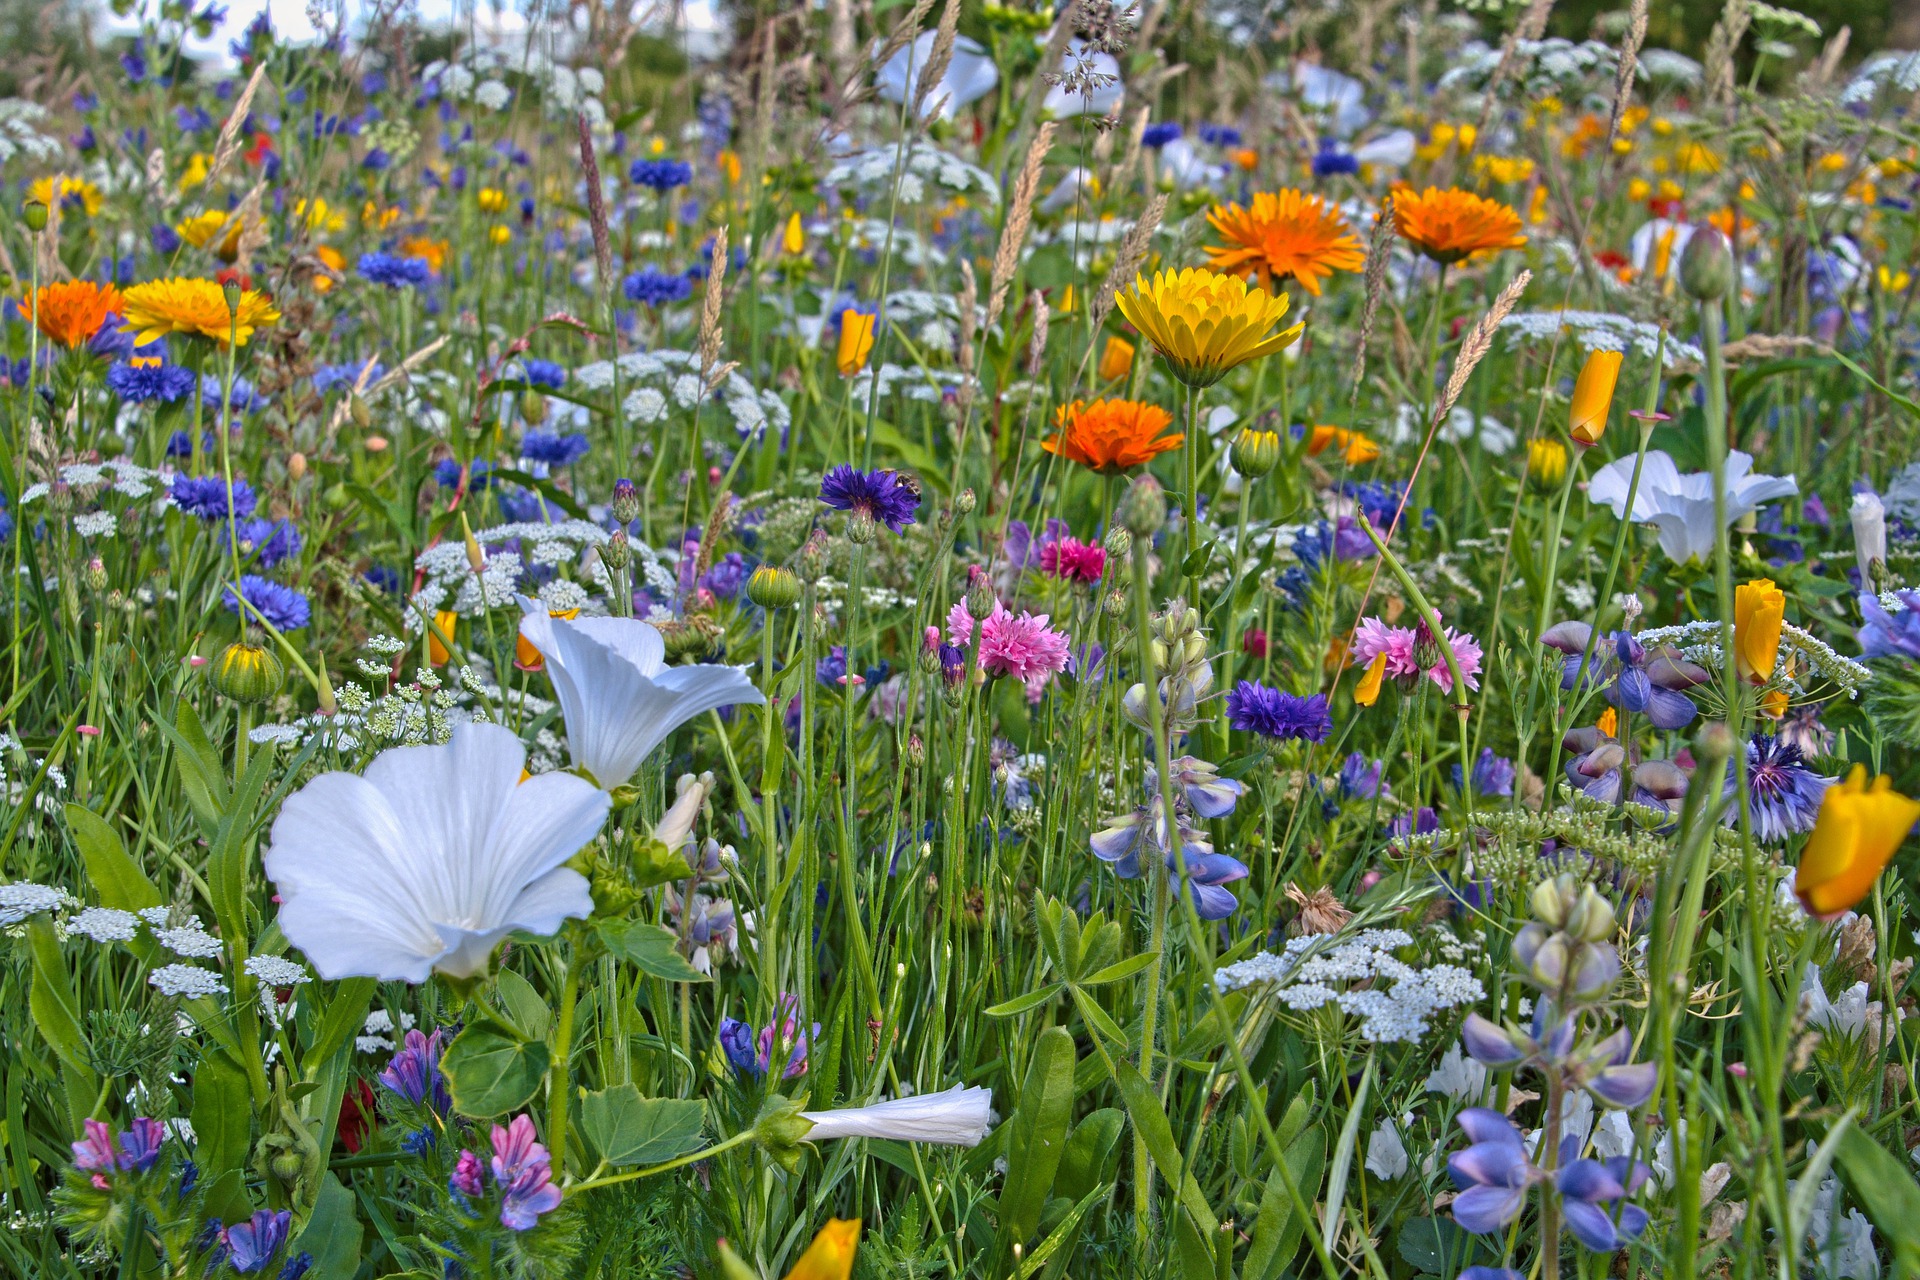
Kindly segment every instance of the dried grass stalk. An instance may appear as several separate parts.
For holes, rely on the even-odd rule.
[[[1386,282],[1386,275],[1395,229],[1394,198],[1390,193],[1382,203],[1371,234],[1363,273],[1364,301],[1350,382],[1350,406],[1355,403],[1365,375],[1367,356]]]
[[[1030,294],[1033,328],[1028,353],[1027,370],[1030,377],[1038,377],[1043,369],[1050,322],[1050,309],[1041,291],[1035,288]]]
[[[1608,144],[1618,137],[1623,117],[1631,101],[1637,69],[1637,55],[1644,42],[1648,25],[1648,0],[1633,0],[1629,12],[1628,27],[1619,56],[1613,104],[1608,131]]]
[[[1750,25],[1752,13],[1750,0],[1726,0],[1725,6],[1709,37],[1704,56],[1704,92],[1707,105],[1730,107],[1733,100],[1735,81],[1734,56]]]
[[[974,366],[974,342],[978,320],[978,289],[975,275],[970,261],[963,257],[960,264],[963,286],[958,299],[959,327],[957,358],[962,369],[971,370]]]
[[[612,283],[612,260],[602,185],[588,117],[583,113],[577,116],[578,141],[584,179],[588,212],[594,247],[598,283],[603,292],[610,290]]]
[[[1522,270],[1495,300],[1492,306],[1467,335],[1456,358],[1453,371],[1435,408],[1430,431],[1447,418],[1476,366],[1490,350],[1498,327],[1514,307],[1532,278],[1530,270]]]
[[[702,365],[702,379],[710,381],[711,372],[718,360],[721,342],[720,317],[724,295],[724,282],[728,259],[728,228],[724,224],[714,233],[698,338],[698,344]]]
[[[210,191],[214,181],[239,150],[242,141],[240,131],[250,111],[252,103],[264,79],[266,67],[264,62],[255,68],[235,103],[219,134],[205,182]]]
[[[1008,209],[1008,216],[995,254],[991,272],[987,324],[991,328],[1001,314],[1031,221],[1032,210],[1043,166],[1052,145],[1057,127],[1056,122],[1048,121],[1041,126],[1016,181]]]
[[[914,104],[914,120],[922,120],[926,118],[929,97],[942,81],[951,62],[960,10],[959,0],[945,0],[931,50],[924,68],[919,71],[915,83]],[[931,104],[937,112],[944,103],[944,94],[942,101]]]
[[[1151,241],[1163,218],[1168,201],[1167,193],[1156,193],[1148,202],[1140,217],[1122,240],[1111,269],[1090,304],[1089,316],[1092,327],[1097,333],[1112,308],[1117,290],[1131,281],[1146,258]]]

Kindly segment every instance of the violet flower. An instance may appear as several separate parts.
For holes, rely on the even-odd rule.
[[[451,1105],[446,1081],[438,1065],[445,1039],[445,1030],[436,1030],[429,1037],[417,1029],[406,1032],[402,1049],[393,1056],[378,1078],[382,1084],[402,1099],[414,1106],[429,1105],[438,1114],[446,1114]]]
[[[1540,642],[1564,653],[1562,688],[1571,691],[1583,683],[1600,688],[1607,701],[1624,712],[1645,715],[1656,728],[1670,731],[1684,726],[1698,714],[1694,702],[1682,691],[1707,682],[1710,674],[1668,646],[1649,651],[1627,632],[1614,632],[1601,636],[1587,660],[1583,678],[1581,668],[1593,632],[1589,623],[1568,620],[1546,630]]]
[[[540,1216],[558,1207],[562,1198],[560,1189],[552,1184],[550,1156],[547,1149],[537,1141],[534,1126],[529,1116],[523,1114],[514,1118],[508,1127],[493,1126],[490,1137],[494,1153],[490,1163],[491,1173],[504,1194],[499,1221],[511,1230],[524,1231],[535,1226]]]

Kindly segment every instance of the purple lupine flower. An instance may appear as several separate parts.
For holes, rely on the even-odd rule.
[[[1583,683],[1600,687],[1608,702],[1624,712],[1644,714],[1657,729],[1672,730],[1685,726],[1697,713],[1697,707],[1683,691],[1709,681],[1709,673],[1668,647],[1649,651],[1627,632],[1614,632],[1600,637],[1582,675],[1581,667],[1593,630],[1585,622],[1567,621],[1547,629],[1540,642],[1564,653],[1562,689],[1573,690]]]
[[[463,1149],[457,1159],[449,1184],[452,1191],[469,1199],[476,1199],[484,1194],[483,1167],[479,1158],[473,1151]]]
[[[1629,1063],[1633,1038],[1623,1026],[1593,1048],[1589,1057],[1590,1067],[1586,1087],[1603,1105],[1620,1110],[1632,1110],[1644,1105],[1652,1096],[1658,1084],[1658,1067],[1654,1062]]]
[[[1170,762],[1173,781],[1195,813],[1206,819],[1221,818],[1231,813],[1246,789],[1240,781],[1220,777],[1214,765],[1187,755]]]
[[[819,500],[829,507],[871,520],[898,534],[915,521],[915,514],[921,501],[920,494],[894,470],[878,469],[866,473],[848,464],[839,464],[829,470],[823,478]]]
[[[217,1238],[224,1256],[236,1272],[245,1275],[263,1270],[285,1243],[290,1229],[291,1211],[258,1210],[250,1219],[222,1228]]]
[[[1812,830],[1827,790],[1837,779],[1824,776],[1805,766],[1800,748],[1782,739],[1763,733],[1754,733],[1748,745],[1748,810],[1755,835],[1764,843],[1784,843],[1791,835]],[[1728,761],[1724,795],[1732,797],[1737,789],[1737,775],[1734,762]],[[1729,826],[1738,826],[1738,812],[1731,805],[1724,821]]]
[[[730,1017],[722,1019],[717,1035],[722,1049],[730,1063],[741,1073],[751,1075],[756,1073],[756,1060],[753,1029],[748,1023]]]
[[[1189,825],[1183,813],[1175,815],[1179,826],[1179,856],[1174,855],[1161,800],[1156,794],[1146,806],[1108,820],[1104,828],[1089,838],[1090,847],[1095,856],[1110,864],[1118,878],[1133,879],[1143,874],[1147,856],[1157,857],[1176,885],[1182,880],[1180,868],[1184,862],[1196,910],[1202,920],[1223,920],[1239,906],[1234,894],[1220,886],[1247,877],[1249,868],[1230,856],[1215,853],[1212,845],[1201,831]]]
[[[443,1029],[437,1029],[429,1037],[416,1028],[407,1032],[401,1049],[396,1052],[378,1078],[382,1084],[412,1106],[430,1105],[436,1113],[445,1114],[451,1105],[445,1077],[438,1066],[446,1035]]]
[[[1237,898],[1228,890],[1219,886],[1248,877],[1250,871],[1243,863],[1225,854],[1195,852],[1184,844],[1180,852],[1186,866],[1186,881],[1192,895],[1197,914],[1202,921],[1215,921],[1227,918],[1238,906]],[[1167,870],[1178,886],[1178,868],[1171,854],[1166,860]]]
[[[1228,721],[1233,728],[1278,740],[1322,741],[1331,730],[1332,724],[1326,696],[1318,694],[1303,697],[1268,687],[1253,681],[1241,680],[1227,698]]]
[[[1641,1234],[1650,1219],[1647,1211],[1633,1204],[1619,1205],[1616,1218],[1601,1206],[1616,1204],[1637,1191],[1651,1173],[1649,1167],[1626,1156],[1603,1161],[1587,1158],[1573,1159],[1555,1174],[1555,1186],[1561,1198],[1562,1214],[1570,1232],[1590,1251],[1610,1253]]]
[[[560,1189],[552,1184],[550,1155],[538,1140],[531,1118],[523,1114],[514,1118],[507,1127],[495,1125],[490,1133],[494,1153],[490,1165],[494,1180],[502,1189],[503,1200],[500,1218],[502,1225],[516,1231],[528,1230],[536,1224],[540,1216],[558,1207],[561,1201]]]
[[[845,681],[848,673],[846,650],[845,645],[833,645],[827,655],[816,662],[816,679],[819,684],[830,687],[836,687]]]
[[[1540,1174],[1528,1158],[1520,1132],[1504,1115],[1488,1108],[1465,1108],[1457,1118],[1472,1144],[1448,1157],[1448,1170],[1460,1192],[1451,1206],[1456,1222],[1469,1233],[1483,1235],[1501,1231],[1517,1219],[1524,1206],[1528,1188]]]
[[[1496,755],[1491,748],[1483,748],[1473,770],[1473,787],[1477,795],[1496,797],[1512,797],[1516,776],[1516,768],[1513,762],[1507,758]],[[1454,765],[1458,785],[1458,766]]]

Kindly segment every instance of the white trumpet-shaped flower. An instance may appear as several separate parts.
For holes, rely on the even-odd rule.
[[[502,726],[475,722],[455,727],[447,745],[394,748],[378,755],[363,775],[332,771],[314,778],[284,803],[262,863],[281,900],[279,927],[325,980],[362,976],[421,983],[435,970],[460,979],[483,971],[495,946],[516,929],[544,936],[593,909],[589,884],[564,863],[599,832],[610,809],[610,797],[578,777],[556,772],[521,781],[526,752],[518,736]]]
[[[633,619],[603,617],[568,620],[551,617],[538,605],[523,614],[519,633],[541,653],[562,710],[573,764],[587,772],[600,786],[610,789],[628,781],[647,757],[674,729],[700,713],[733,704],[761,704],[764,698],[741,669],[723,665],[666,666],[663,638],[651,624]]]
[[[808,1141],[848,1138],[876,1138],[975,1147],[983,1140],[990,1126],[992,1094],[988,1088],[958,1086],[939,1093],[912,1096],[861,1107],[800,1114],[814,1126],[806,1135]]]
[[[960,109],[994,90],[999,80],[997,67],[979,42],[961,35],[954,40],[949,62],[940,80],[931,87],[921,107],[924,117],[950,121]],[[874,74],[879,98],[892,103],[902,103],[911,92],[917,93],[924,70],[930,61],[938,33],[928,31],[917,37],[910,46],[899,49]],[[876,41],[873,52],[877,54],[882,46]]]
[[[1709,560],[1714,552],[1717,531],[1714,520],[1714,480],[1710,471],[1682,475],[1668,453],[1657,450],[1646,453],[1630,519],[1655,526],[1662,551],[1677,565],[1694,558]],[[1750,474],[1753,458],[1742,451],[1729,451],[1726,463],[1724,519],[1730,524],[1758,509],[1763,503],[1798,492],[1795,478]],[[1616,517],[1627,518],[1626,504],[1636,458],[1629,454],[1596,471],[1588,487],[1589,501],[1611,507]]]

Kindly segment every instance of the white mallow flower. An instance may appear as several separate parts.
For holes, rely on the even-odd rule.
[[[931,87],[921,107],[924,118],[951,120],[960,108],[985,96],[998,85],[998,69],[979,42],[961,35],[954,39],[950,63],[939,81]],[[909,95],[909,71],[912,91],[917,93],[938,34],[930,31],[919,35],[910,46],[900,49],[874,74],[879,98],[892,103],[902,103]],[[876,56],[882,47],[877,41],[872,50]]]
[[[1365,1166],[1368,1171],[1385,1181],[1393,1181],[1404,1175],[1410,1165],[1407,1150],[1394,1122],[1390,1119],[1382,1121],[1369,1138]]]
[[[846,1138],[872,1138],[935,1143],[969,1147],[978,1146],[990,1128],[992,1094],[988,1088],[957,1086],[942,1092],[900,1098],[868,1106],[800,1114],[814,1125],[805,1138],[810,1141]]]
[[[628,618],[593,617],[570,620],[552,618],[543,606],[523,604],[520,634],[541,653],[562,709],[572,761],[605,789],[620,786],[632,777],[649,754],[677,727],[703,712],[734,704],[761,704],[765,700],[742,669],[723,665],[666,666],[663,638],[650,623]]]
[[[1449,1048],[1425,1083],[1426,1091],[1441,1093],[1464,1102],[1475,1102],[1482,1097],[1487,1087],[1487,1068],[1464,1053],[1457,1042]]]
[[[1396,128],[1355,148],[1352,156],[1359,164],[1396,168],[1404,167],[1413,161],[1418,141],[1410,130]]]
[[[1206,159],[1188,138],[1181,137],[1172,140],[1160,149],[1158,164],[1161,177],[1181,190],[1216,186],[1227,174],[1226,166]]]
[[[1870,587],[1872,583],[1871,564],[1877,560],[1884,563],[1887,556],[1887,536],[1885,507],[1878,495],[1869,490],[1854,494],[1850,509],[1850,521],[1856,544],[1856,556],[1862,584]]]
[[[325,980],[362,976],[421,984],[436,970],[460,979],[483,971],[495,946],[513,931],[552,935],[566,919],[588,916],[593,904],[587,880],[563,864],[600,831],[609,810],[611,797],[576,776],[556,772],[521,780],[526,753],[517,735],[502,726],[476,722],[457,725],[446,745],[400,747],[380,753],[362,776],[333,771],[314,778],[285,802],[262,863],[281,898],[279,926]]]
[[[1677,565],[1692,559],[1708,560],[1713,554],[1717,531],[1714,524],[1714,477],[1709,471],[1682,475],[1669,454],[1656,450],[1646,453],[1631,519],[1656,526],[1662,551]],[[1735,450],[1727,455],[1725,517],[1729,525],[1772,500],[1797,494],[1797,481],[1792,477],[1750,474],[1754,459],[1749,454]],[[1628,454],[1597,471],[1588,486],[1589,501],[1611,507],[1617,517],[1626,518],[1627,495],[1636,461]]]

